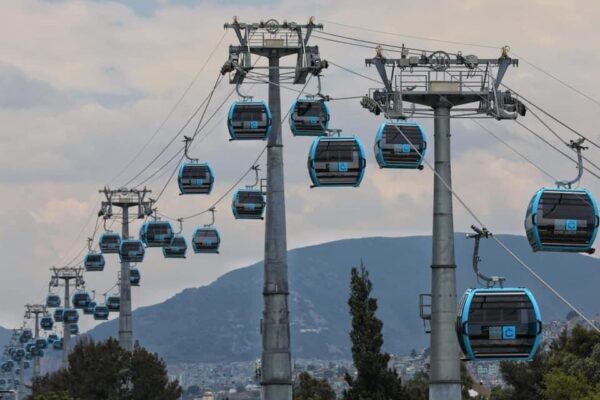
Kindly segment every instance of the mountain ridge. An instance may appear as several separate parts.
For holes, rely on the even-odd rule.
[[[351,322],[346,303],[349,292],[350,268],[364,261],[373,282],[373,294],[379,301],[378,315],[384,322],[385,351],[397,354],[407,353],[413,348],[427,347],[429,339],[424,332],[423,323],[419,318],[418,294],[429,292],[430,280],[431,237],[427,236],[377,237],[347,239],[298,248],[288,251],[292,343],[294,358],[350,358],[349,328]],[[259,320],[262,313],[262,262],[227,272],[208,285],[184,290],[159,304],[134,310],[134,329],[141,344],[158,353],[170,363],[185,362],[222,362],[252,360],[260,356]],[[595,273],[599,260],[585,255],[550,253],[532,253],[525,237],[511,235],[497,236],[560,291],[588,314],[600,311],[593,298],[594,288],[600,284],[600,278]],[[568,309],[498,246],[489,240],[481,243],[481,269],[484,273],[507,276],[507,286],[526,286],[531,288],[541,304],[544,320],[563,319]],[[457,290],[459,297],[466,288],[477,286],[471,264],[473,244],[460,233],[456,235],[457,277]],[[89,331],[93,338],[104,338],[117,333],[117,321],[108,321]],[[581,289],[569,283],[567,275],[581,282]]]

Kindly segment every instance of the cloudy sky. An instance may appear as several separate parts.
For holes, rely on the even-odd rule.
[[[501,2],[484,0],[363,1],[345,0],[225,0],[115,0],[111,1],[5,0],[0,18],[0,222],[3,286],[0,296],[0,325],[12,327],[20,322],[24,303],[41,301],[47,292],[50,266],[64,264],[79,253],[93,229],[100,198],[97,190],[105,185],[120,186],[141,171],[177,132],[208,93],[227,54],[227,45],[236,43],[234,34],[222,28],[236,14],[243,22],[273,18],[304,22],[313,14],[328,32],[409,47],[498,57],[501,45],[509,45],[515,53],[595,98],[600,86],[597,70],[600,60],[598,16],[600,5],[597,1],[509,0]],[[401,236],[431,232],[432,172],[378,170],[370,151],[380,119],[360,107],[358,100],[332,102],[332,125],[362,138],[369,152],[368,170],[362,186],[356,189],[310,189],[305,163],[310,139],[293,137],[284,125],[289,248],[344,238],[376,235]],[[453,120],[454,187],[494,233],[522,233],[524,210],[535,189],[553,182],[470,120]],[[142,267],[143,285],[133,293],[135,307],[160,302],[185,288],[207,284],[225,272],[262,259],[264,226],[258,221],[233,221],[229,197],[218,206],[217,223],[223,237],[222,254],[165,262],[159,251],[151,250]],[[178,197],[176,184],[171,182],[157,206],[163,214],[177,217],[203,210],[234,183],[261,150],[263,144],[228,142],[224,107],[201,135],[203,141],[195,146],[192,155],[212,163],[218,179],[212,197]],[[504,82],[592,138],[600,139],[593,117],[600,111],[600,105],[579,95],[522,61],[520,67],[509,70]],[[511,121],[478,120],[556,177],[568,178],[575,174],[574,165]],[[375,71],[364,66],[364,59],[373,56],[375,51],[314,39],[324,58],[375,78]],[[322,91],[334,97],[359,96],[375,84],[332,66],[325,73]],[[86,276],[87,286],[101,294],[115,283],[118,266],[116,257],[110,256],[105,273]],[[180,149],[179,139],[134,183],[141,181]],[[456,202],[455,229],[464,232],[473,221]],[[226,98],[233,87],[224,82],[216,90],[210,113]],[[174,164],[146,183],[156,194],[162,187]],[[558,141],[529,115],[521,121],[558,145]],[[153,139],[148,142],[197,74],[191,89]],[[205,216],[184,223],[184,233],[189,237],[195,226],[208,222]],[[266,97],[266,86],[244,87],[256,97]],[[582,184],[598,192],[599,182],[588,174]],[[295,92],[283,90],[283,109],[291,102]],[[586,155],[600,162],[600,150],[591,148]],[[558,131],[566,138],[574,138],[565,128]],[[431,119],[421,121],[431,134]],[[132,162],[142,145],[145,150]],[[367,31],[338,24],[381,31]]]

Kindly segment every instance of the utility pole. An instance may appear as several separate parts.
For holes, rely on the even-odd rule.
[[[83,268],[65,267],[60,268],[52,267],[50,270],[53,274],[49,285],[53,287],[58,287],[61,279],[64,283],[64,309],[71,308],[70,293],[70,283],[73,279],[75,282],[75,287],[84,286],[83,273]],[[68,357],[70,350],[70,324],[63,320],[63,365],[65,368],[68,364]]]
[[[292,373],[290,327],[288,300],[289,293],[287,263],[287,247],[282,134],[281,119],[280,83],[305,84],[309,74],[317,75],[328,65],[320,59],[318,46],[307,46],[313,29],[322,29],[322,25],[314,24],[312,17],[306,26],[291,22],[280,23],[273,19],[264,22],[247,24],[238,22],[235,17],[233,23],[224,24],[226,29],[233,29],[239,41],[239,46],[229,46],[229,59],[221,70],[222,74],[230,73],[230,83],[240,85],[247,79],[265,79],[260,75],[255,75],[255,70],[267,69],[269,78],[268,101],[272,116],[272,128],[267,147],[267,204],[265,224],[264,282],[263,291],[264,309],[261,323],[262,345],[261,367],[262,400],[292,400]],[[296,66],[286,67],[280,65],[280,58],[291,55],[297,55]],[[268,59],[268,67],[253,66],[250,55],[258,55]],[[293,73],[281,75],[280,71],[285,69]]]
[[[105,194],[106,200],[102,202],[101,209],[99,213],[105,219],[110,219],[113,215],[113,207],[119,207],[122,211],[122,239],[129,239],[129,208],[134,207],[138,208],[137,218],[140,219],[152,214],[152,200],[148,201],[144,200],[146,195],[152,191],[145,188],[141,190],[121,188],[114,191],[107,187],[98,192]],[[132,310],[130,275],[130,262],[121,262],[120,279],[120,301],[119,324],[119,343],[124,349],[129,351],[133,350],[133,333]]]
[[[25,318],[29,320],[33,318],[35,320],[34,331],[34,338],[39,338],[39,315],[45,315],[47,312],[46,306],[41,304],[28,304],[24,307],[26,307]],[[36,355],[33,358],[33,369],[32,373],[34,379],[40,376],[41,369],[40,366],[40,357]]]
[[[387,119],[402,120],[410,117],[416,112],[434,117],[435,167],[434,174],[431,294],[421,296],[431,297],[431,313],[421,312],[421,316],[430,322],[430,367],[429,400],[461,400],[460,353],[455,329],[456,317],[456,271],[454,245],[451,168],[451,136],[450,121],[453,116],[480,114],[497,119],[513,119],[525,114],[525,107],[507,91],[500,90],[500,84],[508,67],[518,65],[518,60],[509,58],[507,48],[503,48],[501,57],[494,59],[480,59],[474,55],[464,56],[460,53],[451,55],[443,51],[431,52],[413,51],[403,46],[400,59],[386,59],[379,48],[375,58],[366,59],[367,66],[375,66],[384,85],[383,89],[371,90],[369,95],[362,98],[361,105],[376,114],[383,113]],[[404,110],[403,102],[412,103],[412,110]],[[476,108],[463,107],[470,103],[479,103]],[[496,76],[492,75],[493,69],[497,69]],[[392,68],[389,76],[386,68]]]

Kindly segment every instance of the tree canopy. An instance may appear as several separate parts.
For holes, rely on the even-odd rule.
[[[69,399],[102,400],[177,400],[181,394],[181,389],[177,382],[169,382],[165,363],[157,355],[149,352],[143,348],[137,347],[131,352],[125,350],[112,338],[102,342],[96,342],[90,339],[81,340],[75,347],[69,356],[68,367],[46,375],[35,380],[32,388],[34,400],[58,400]]]

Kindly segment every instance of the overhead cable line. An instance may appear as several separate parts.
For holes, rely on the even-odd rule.
[[[200,69],[195,75],[182,94],[155,131],[135,155],[121,170],[121,171],[110,180],[111,183],[120,177],[140,156],[161,130],[184,99],[208,64],[226,36],[228,31],[225,30],[219,41],[212,50],[204,63]]]
[[[479,122],[475,120],[472,121],[487,133],[488,133],[497,140],[503,144],[512,151],[518,155],[523,159],[529,163],[545,175],[554,181],[557,181],[558,179],[544,169],[534,162],[532,160],[522,153],[509,143],[496,134],[491,130]]]
[[[570,89],[576,93],[597,105],[600,105],[600,101],[596,99],[570,84],[538,66],[537,65],[511,50],[509,52],[513,54],[521,60],[535,69],[566,87]]]
[[[264,154],[268,146],[264,146],[261,151],[245,172],[214,202],[211,206],[204,210],[187,216],[186,217],[174,218],[165,215],[161,215],[164,217],[172,220],[183,221],[194,218],[209,212],[217,206],[227,195],[233,191],[246,176],[252,171],[253,171],[255,166]],[[312,74],[307,80],[302,88],[299,93],[297,97],[298,98],[303,94],[305,89],[312,78]],[[282,124],[288,118],[291,111],[289,108],[287,112],[281,120]]]
[[[326,20],[320,19],[320,21],[330,24],[360,30],[376,33],[385,34],[393,36],[422,40],[443,43],[460,45],[474,47],[487,48],[491,48],[496,49],[500,47],[498,46],[465,42],[446,40],[427,37],[414,35],[409,35],[395,32],[391,32],[379,30],[372,29],[359,26],[352,25]]]
[[[212,95],[216,87],[216,85],[213,89],[196,109],[186,122],[176,133],[169,141],[150,162],[145,165],[141,170],[125,183],[121,186],[125,187],[129,185],[136,179],[144,173],[153,163],[157,161],[160,157],[175,141],[190,123],[200,111],[205,104]],[[220,72],[216,82],[221,82],[222,78]]]

